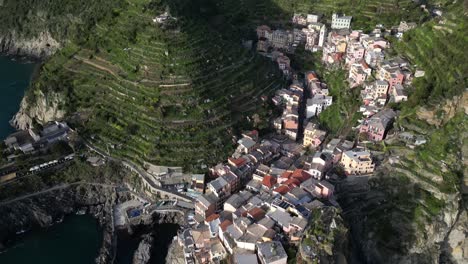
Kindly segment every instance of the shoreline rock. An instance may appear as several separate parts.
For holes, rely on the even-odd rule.
[[[134,254],[133,259],[133,264],[148,264],[150,260],[151,256],[152,245],[154,241],[154,237],[150,234],[146,234],[141,241],[137,249]]]
[[[15,202],[11,204],[0,206],[0,235],[0,243],[7,247],[10,241],[16,236],[16,232],[23,230],[32,230],[49,226],[53,224],[59,219],[85,208],[88,213],[96,218],[103,229],[103,239],[99,254],[96,259],[96,263],[101,264],[110,263],[114,252],[114,229],[112,221],[112,209],[116,199],[116,195],[113,189],[104,187],[82,184],[23,200]]]
[[[44,124],[50,121],[59,120],[63,119],[65,116],[65,111],[60,109],[60,105],[62,105],[64,100],[61,94],[49,92],[46,96],[42,91],[39,90],[35,91],[34,105],[30,105],[28,102],[28,94],[22,99],[19,110],[15,115],[10,122],[11,125],[17,129],[23,130],[33,128],[33,120],[41,124]]]
[[[53,55],[61,46],[59,42],[53,38],[50,32],[46,31],[42,32],[36,37],[28,39],[14,31],[13,31],[1,36],[0,37],[0,53],[12,56],[19,56],[31,58],[37,60],[42,60]]]
[[[183,264],[185,263],[185,259],[183,254],[183,249],[178,243],[176,240],[173,240],[170,246],[169,246],[167,255],[165,261],[166,263],[175,264]]]

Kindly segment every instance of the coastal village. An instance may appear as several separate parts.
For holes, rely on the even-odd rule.
[[[351,28],[352,16],[333,14],[329,28],[324,22],[324,16],[312,14],[294,14],[292,22],[295,26],[293,30],[273,29],[264,24],[257,28],[257,51],[277,63],[284,76],[291,83],[288,87],[278,90],[272,100],[275,106],[282,110],[282,115],[272,121],[277,133],[260,137],[256,130],[243,133],[236,150],[226,161],[211,168],[203,195],[196,197],[194,224],[180,232],[177,239],[183,249],[186,263],[218,263],[232,254],[233,263],[288,263],[287,245],[297,245],[304,258],[317,261],[317,256],[306,243],[301,243],[314,211],[320,211],[327,207],[339,207],[334,194],[333,180],[344,175],[348,177],[372,177],[376,166],[372,152],[367,148],[368,144],[380,144],[386,137],[399,113],[386,106],[390,103],[396,104],[407,100],[406,88],[410,85],[413,79],[425,75],[422,71],[412,72],[407,61],[400,58],[387,58],[385,51],[390,44],[384,37],[390,34],[400,39],[406,31],[415,27],[414,23],[401,22],[399,26],[388,30],[379,25],[369,34]],[[317,119],[321,112],[334,103],[327,87],[313,70],[303,73],[296,72],[291,66],[290,56],[302,44],[308,52],[322,52],[322,63],[329,68],[341,68],[347,71],[349,89],[360,89],[362,104],[358,109],[362,116],[354,128],[360,136],[354,140],[339,137],[330,138],[327,131],[321,127]],[[425,144],[425,139],[416,139],[415,145]],[[329,228],[337,228],[332,224]]]
[[[61,262],[93,263],[250,264],[387,263],[468,263],[468,74],[467,30],[468,1],[289,1],[185,0],[28,1],[0,0],[3,13],[0,42],[0,67],[3,71],[0,124],[0,263]]]
[[[422,71],[413,72],[408,62],[401,58],[388,58],[385,51],[391,45],[384,37],[390,34],[400,39],[406,31],[414,28],[415,24],[402,21],[398,27],[386,29],[379,25],[370,33],[351,29],[352,16],[333,14],[329,25],[326,18],[316,14],[294,14],[291,21],[294,26],[291,30],[273,29],[267,25],[259,25],[256,30],[257,38],[256,51],[275,62],[290,85],[276,91],[271,101],[283,113],[272,120],[274,133],[260,136],[258,130],[246,131],[237,139],[237,149],[224,162],[210,168],[208,174],[185,174],[180,167],[168,167],[145,164],[143,173],[127,163],[127,167],[141,175],[147,189],[161,197],[178,200],[186,215],[188,224],[184,225],[175,239],[183,251],[185,263],[219,263],[231,255],[234,263],[288,263],[288,245],[298,246],[302,256],[317,261],[317,256],[307,243],[301,243],[314,213],[329,207],[339,207],[335,195],[334,181],[340,177],[371,177],[376,167],[372,151],[368,149],[369,144],[378,144],[387,138],[398,113],[387,105],[407,101],[407,89],[413,79],[425,75]],[[321,52],[321,62],[328,68],[340,68],[347,71],[348,89],[360,89],[361,105],[359,109],[361,117],[353,129],[360,135],[354,139],[343,137],[330,137],[329,132],[318,123],[319,115],[335,102],[327,86],[313,69],[306,72],[297,72],[291,65],[290,56],[300,47],[311,53]],[[32,129],[17,132],[9,136],[4,142],[11,154],[8,158],[12,160],[20,153],[26,154],[37,152],[58,141],[67,141],[73,132],[66,123],[53,122],[44,127],[38,136]],[[134,203],[123,209],[129,219],[141,216],[159,208],[166,210],[171,203],[166,201],[154,205]],[[43,169],[73,159],[73,154],[58,159],[31,167],[28,173],[34,173]],[[91,166],[102,166],[108,156],[95,150],[99,155],[86,157]],[[154,19],[154,23],[162,23],[171,16],[166,13]],[[6,181],[14,178],[11,173],[5,172],[0,179]],[[418,138],[411,144],[418,145],[426,143],[424,138]],[[331,223],[328,229],[335,229],[337,224]]]

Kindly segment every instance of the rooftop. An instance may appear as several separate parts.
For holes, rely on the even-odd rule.
[[[271,263],[279,260],[285,258],[287,259],[287,255],[283,247],[279,241],[272,241],[270,242],[263,243],[261,244],[257,244],[258,251],[259,253],[265,261],[265,263]]]

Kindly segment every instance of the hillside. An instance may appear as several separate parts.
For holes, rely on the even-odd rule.
[[[37,1],[35,0],[24,0],[20,1],[10,0],[4,0],[0,2],[0,33],[4,34],[15,31],[26,38],[36,37],[41,33],[45,31],[50,32],[55,39],[63,41],[72,38],[76,38],[80,34],[86,33],[90,29],[98,22],[107,19],[111,16],[114,9],[125,6],[125,1],[115,0],[88,1],[86,0],[66,0],[62,1],[48,0]]]
[[[85,42],[86,38],[97,23],[110,18],[114,15],[113,11],[126,5],[125,1],[117,0],[89,1],[85,0],[71,1],[67,1],[46,0],[42,1],[28,0],[21,1],[11,0],[2,0],[0,4],[0,52],[12,55],[24,55],[35,58],[42,59],[53,54],[66,43],[72,39],[81,43]]]
[[[130,1],[125,9],[114,10],[113,18],[98,22],[83,45],[72,41],[43,65],[40,76],[29,93],[27,100],[32,105],[43,95],[60,94],[62,99],[56,106],[66,111],[68,116],[74,115],[76,122],[73,123],[92,143],[113,155],[137,161],[145,161],[167,165],[182,165],[189,169],[194,165],[210,164],[224,156],[231,147],[230,138],[234,133],[232,128],[235,123],[237,129],[252,128],[246,117],[254,112],[260,114],[261,122],[254,127],[264,128],[268,121],[266,115],[267,107],[260,102],[260,95],[271,95],[282,82],[271,62],[242,47],[240,41],[234,43],[227,41],[202,19],[200,12],[179,18],[171,25],[163,26],[155,24],[151,19],[164,12],[164,6],[148,1]],[[35,120],[43,123],[48,120]],[[177,17],[176,9],[173,15]]]
[[[89,142],[114,156],[141,162],[146,161],[163,165],[182,165],[188,170],[196,171],[225,158],[232,148],[232,136],[244,129],[265,129],[271,116],[269,104],[259,99],[261,95],[270,95],[284,83],[274,64],[241,45],[241,40],[254,38],[254,28],[261,24],[288,25],[293,12],[322,12],[329,18],[331,13],[341,11],[353,16],[353,28],[369,29],[379,23],[391,28],[402,20],[417,22],[419,27],[406,33],[402,41],[392,40],[393,54],[407,58],[415,69],[426,71],[424,77],[415,79],[408,102],[394,107],[402,111],[392,132],[397,132],[395,138],[374,147],[380,169],[369,182],[350,178],[337,186],[344,220],[349,223],[354,243],[359,249],[357,259],[371,263],[436,263],[440,259],[454,261],[452,253],[461,251],[456,239],[449,241],[454,227],[463,223],[467,200],[462,178],[466,181],[467,121],[467,35],[467,1],[427,1],[429,6],[441,3],[442,18],[432,18],[411,0],[379,1],[285,0],[175,0],[171,1],[153,0],[101,1],[89,6],[89,12],[76,12],[76,6],[58,3],[54,0],[44,2],[30,1],[32,10],[54,7],[53,17],[63,22],[59,28],[31,14],[24,6],[5,0],[3,6],[18,11],[19,22],[4,13],[1,29],[12,28],[32,39],[45,30],[61,41],[62,49],[45,62],[38,77],[23,104],[23,109],[17,119],[32,124],[43,123],[58,116],[64,116]],[[345,90],[344,72],[329,72],[320,70],[336,102],[321,118],[331,133],[338,135],[351,128],[352,123],[333,119],[338,116],[356,119],[351,109],[358,106],[357,95]],[[428,142],[424,145],[410,148],[397,134],[402,132],[424,137]],[[166,3],[175,20],[164,26],[155,24],[152,19],[166,10]],[[250,121],[258,113],[260,122]],[[37,22],[38,31],[30,31]],[[38,113],[51,110],[49,115]]]

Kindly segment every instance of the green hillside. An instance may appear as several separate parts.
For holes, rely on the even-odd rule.
[[[113,16],[114,9],[124,7],[127,3],[123,0],[101,0],[97,1],[81,0],[64,0],[60,1],[54,0],[2,0],[0,3],[0,34],[7,34],[11,32],[15,32],[26,38],[36,37],[41,33],[45,31],[50,32],[55,39],[63,41],[73,38],[85,37],[97,22],[108,19]]]
[[[113,10],[113,17],[99,22],[82,44],[71,42],[43,66],[40,76],[29,95],[29,100],[34,102],[34,89],[41,89],[46,93],[52,90],[63,94],[66,99],[65,107],[69,115],[79,113],[79,121],[75,124],[84,136],[97,146],[113,155],[137,161],[145,161],[167,165],[184,165],[188,169],[203,164],[210,164],[224,158],[232,146],[230,138],[234,134],[233,125],[238,129],[255,127],[263,129],[268,122],[267,107],[260,100],[260,95],[272,95],[282,82],[274,64],[253,52],[242,47],[240,42],[227,41],[210,25],[202,18],[203,13],[199,11],[188,16],[180,17],[171,25],[163,26],[157,25],[151,20],[164,11],[164,5],[146,0],[130,0],[125,8]],[[249,123],[245,117],[258,112],[261,122],[257,124]],[[183,13],[185,9],[174,10],[173,14]]]
[[[403,41],[395,42],[395,48],[398,53],[410,60],[414,67],[425,71],[425,77],[415,79],[413,84],[414,90],[410,102],[411,106],[417,105],[421,102],[428,102],[432,104],[439,103],[441,98],[449,98],[462,92],[468,85],[468,54],[465,50],[468,41],[468,37],[466,33],[468,30],[468,18],[466,15],[467,9],[463,8],[461,1],[454,4],[445,6],[442,18],[437,18],[405,34]]]

